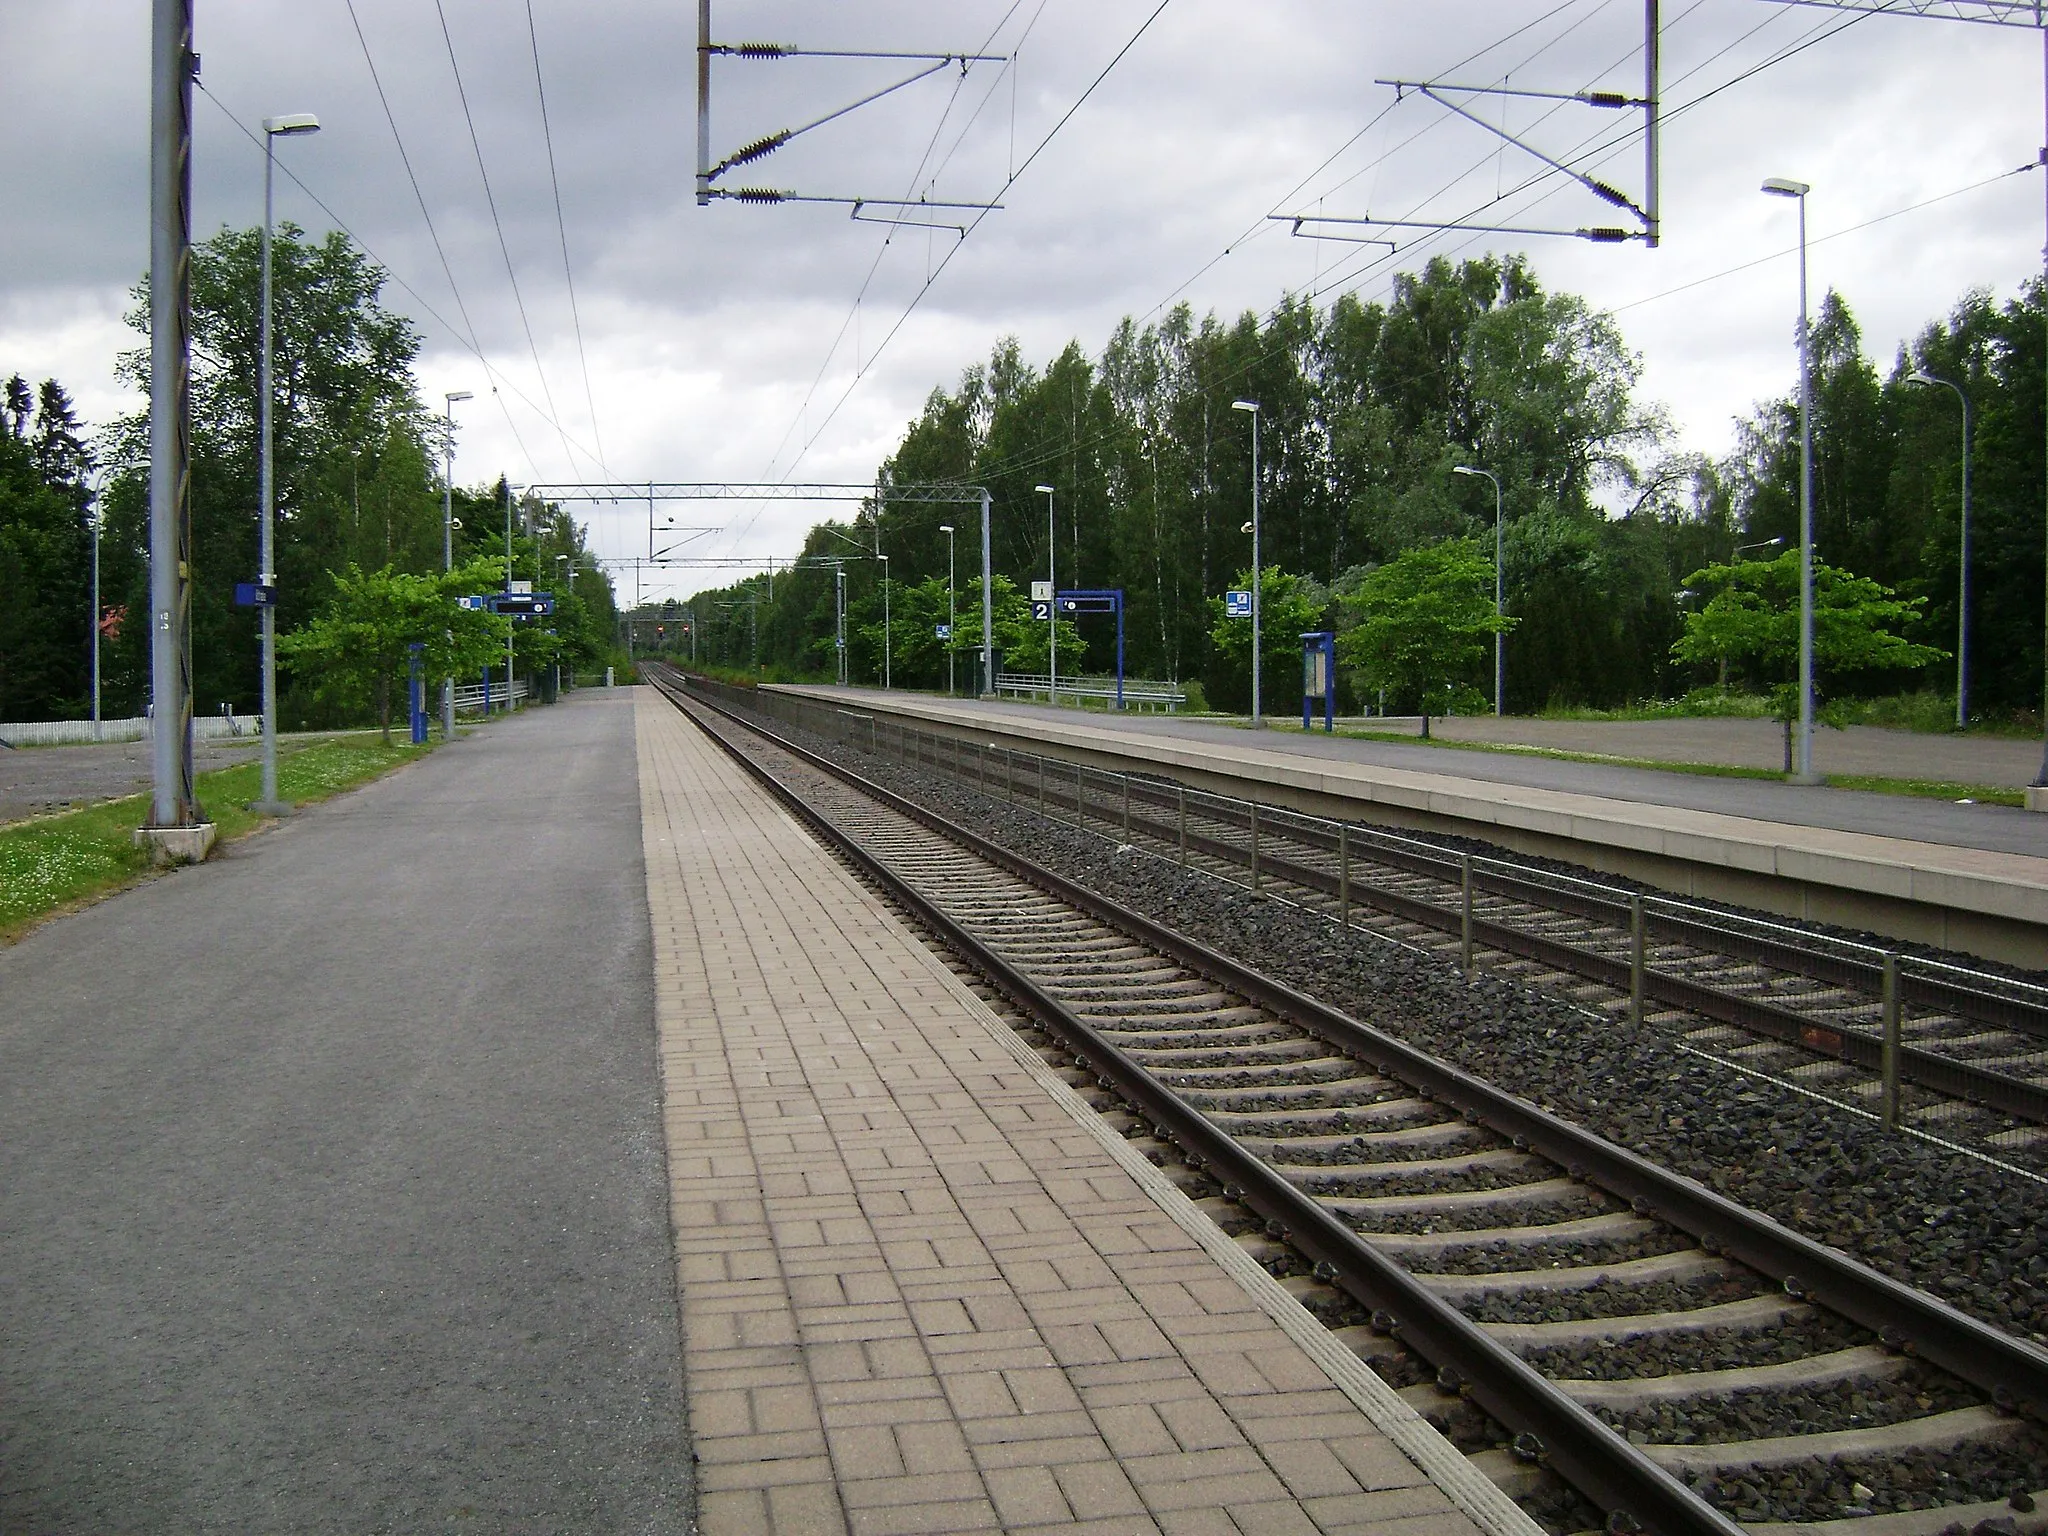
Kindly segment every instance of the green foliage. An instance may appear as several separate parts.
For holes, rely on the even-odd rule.
[[[1768,688],[1775,719],[1791,720],[1798,712],[1797,670],[1800,645],[1800,555],[1792,549],[1773,561],[1708,566],[1685,579],[1702,604],[1686,616],[1684,632],[1671,649],[1678,660],[1701,664],[1726,664],[1746,681]],[[1901,599],[1888,587],[1816,560],[1813,568],[1815,695],[1823,697],[1844,680],[1863,674],[1893,674],[1912,671],[1944,658],[1948,653],[1906,639],[1896,632],[1918,619],[1921,599]]]
[[[338,584],[349,571],[437,576],[443,564],[443,419],[420,401],[413,371],[421,343],[412,322],[382,305],[385,273],[340,232],[315,240],[285,223],[273,240],[275,540],[281,638],[324,620]],[[193,249],[191,519],[193,697],[197,708],[256,708],[258,617],[232,604],[233,585],[258,573],[260,230],[225,229]],[[523,626],[514,650],[524,669],[594,662],[610,645],[617,618],[608,583],[585,547],[582,531],[556,507],[513,505],[512,575],[560,592],[553,624]],[[109,603],[147,612],[147,411],[116,422],[104,436],[110,466],[103,586]],[[502,586],[506,497],[500,485],[454,496],[456,564],[487,558],[500,562],[480,590]],[[147,625],[129,624],[107,658],[110,712],[139,712],[147,673]],[[285,720],[344,718],[374,697],[335,683],[314,690],[309,669],[279,706]],[[148,353],[139,349],[121,358],[122,377],[146,393]],[[130,324],[147,332],[147,280],[137,287]],[[579,577],[572,598],[565,579],[571,567]]]
[[[0,721],[82,717],[89,706],[90,577],[89,458],[68,398],[56,381],[46,381],[33,396],[25,380],[17,376],[7,380],[0,398]]]
[[[286,665],[317,692],[350,708],[370,705],[388,742],[395,691],[402,689],[409,674],[411,644],[424,645],[424,675],[429,679],[469,675],[501,659],[511,621],[484,611],[460,607],[456,598],[498,587],[501,573],[480,565],[432,575],[413,575],[385,567],[368,573],[353,564],[335,576],[333,599],[314,621],[278,642]]]
[[[1330,590],[1312,579],[1269,566],[1262,572],[1259,593],[1262,705],[1268,713],[1291,714],[1298,706],[1303,633],[1325,629],[1331,602]],[[1222,598],[1210,599],[1213,680],[1224,697],[1242,696],[1249,707],[1252,621],[1228,618]],[[1230,584],[1237,590],[1250,589],[1251,571],[1247,568],[1238,572]]]
[[[1419,704],[1426,738],[1430,714],[1443,711],[1472,687],[1472,679],[1489,653],[1488,637],[1513,625],[1513,619],[1497,618],[1492,603],[1494,566],[1475,540],[1452,540],[1408,552],[1366,575],[1344,602],[1348,624],[1338,638],[1339,661],[1357,672],[1360,694],[1385,690],[1391,702]]]

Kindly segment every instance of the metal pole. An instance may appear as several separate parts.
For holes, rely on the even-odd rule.
[[[949,696],[957,696],[955,669],[956,642],[954,636],[956,625],[955,582],[955,530],[950,524],[944,528],[948,539],[948,587],[947,686]]]
[[[1126,842],[1129,838],[1131,826],[1131,798],[1129,773],[1119,775],[1122,786],[1123,813],[1122,818],[1122,829]]]
[[[101,610],[100,587],[100,540],[104,514],[97,495],[93,513],[92,594],[91,616],[92,714],[95,741],[101,736],[101,691],[100,616]]]
[[[2044,519],[2044,571],[2043,702],[2044,740],[2043,760],[2032,785],[2048,796],[2048,519]],[[2048,117],[2048,28],[2043,28],[2044,100],[2044,117]],[[2044,312],[2048,312],[2048,244],[2043,244],[2042,301]],[[2040,163],[2048,169],[2048,138],[2044,138],[2044,145],[2040,152]],[[2044,185],[2044,202],[2048,202],[2048,185]],[[2044,361],[2048,361],[2048,349],[2044,349]],[[2048,412],[2044,412],[2044,423],[2048,423]],[[2048,184],[2048,175],[2044,175],[2044,184]],[[2044,481],[2044,490],[2048,490],[2048,481]]]
[[[1048,583],[1051,589],[1052,600],[1049,606],[1048,701],[1051,706],[1057,706],[1057,684],[1056,661],[1058,603],[1056,573],[1056,536],[1054,514],[1054,491],[1049,487],[1044,487],[1048,508]]]
[[[1179,861],[1184,868],[1187,863],[1188,851],[1187,807],[1187,793],[1185,785],[1177,785],[1179,841]]]
[[[469,391],[444,392],[444,411],[446,426],[444,445],[444,573],[452,572],[452,526],[453,406],[458,400],[470,398]],[[444,676],[442,690],[442,714],[445,740],[452,741],[455,735],[453,678],[451,674]],[[629,659],[633,649],[632,631],[629,621],[628,636]],[[639,572],[636,566],[636,587]]]
[[[1257,802],[1249,802],[1249,862],[1250,888],[1255,894],[1260,890],[1259,848],[1259,823]]]
[[[1473,931],[1473,862],[1471,854],[1462,854],[1460,858],[1461,884],[1461,967],[1468,973],[1472,970],[1474,946]]]
[[[1348,928],[1350,924],[1350,858],[1348,834],[1348,824],[1339,824],[1339,850],[1340,920],[1343,927]]]
[[[991,557],[991,524],[992,498],[984,488],[980,494],[982,550],[983,666],[982,691],[988,696],[995,695],[996,681],[994,670],[992,613],[993,609]]]
[[[161,828],[192,826],[202,821],[194,784],[190,734],[189,617],[190,246],[190,108],[195,59],[192,50],[192,0],[153,0],[151,117],[150,464],[152,794],[150,826]]]
[[[264,216],[261,244],[261,333],[259,355],[259,581],[266,589],[274,584],[273,531],[273,383],[272,379],[273,301],[272,276],[274,135],[265,123]],[[261,782],[258,809],[269,813],[281,809],[278,803],[275,716],[276,705],[274,612],[267,601],[260,609]]]
[[[1896,1130],[1898,1125],[1900,1088],[1899,1061],[1902,1030],[1902,1013],[1899,983],[1898,956],[1888,951],[1883,960],[1882,991],[1881,1098],[1882,1123],[1887,1130]]]
[[[1972,430],[1971,407],[1968,395],[1959,386],[1957,392],[1962,401],[1963,425],[1960,519],[1958,642],[1957,651],[1958,681],[1957,722],[1959,729],[1967,729],[1968,722],[1970,583],[1972,551],[1971,502],[1971,446]]]
[[[1632,1024],[1640,1025],[1643,1021],[1644,988],[1646,959],[1646,920],[1644,900],[1640,893],[1632,893],[1630,900],[1631,971],[1630,978],[1630,1019]]]
[[[1252,657],[1252,728],[1259,728],[1263,725],[1261,685],[1262,618],[1261,599],[1262,578],[1261,555],[1260,436],[1260,411],[1253,410],[1252,515],[1253,530],[1252,613],[1253,640]]]
[[[710,0],[698,0],[697,101],[697,159],[695,183],[696,202],[700,206],[708,205],[710,197],[709,97],[711,48]]]
[[[505,591],[509,594],[512,588],[513,551],[512,544],[513,508],[512,489],[508,478],[506,482],[505,506],[506,510],[506,560]],[[507,642],[507,674],[505,682],[505,710],[509,714],[513,707],[513,629],[508,621]],[[694,637],[695,626],[693,621],[692,632]]]
[[[1799,328],[1801,448],[1801,590],[1799,676],[1799,716],[1795,783],[1816,783],[1813,766],[1814,642],[1812,447],[1810,377],[1810,327],[1808,299],[1806,193],[1798,196],[1800,261],[1800,324]]]
[[[1503,717],[1504,681],[1504,634],[1499,626],[1503,617],[1504,595],[1503,540],[1504,516],[1501,486],[1497,475],[1490,475],[1496,494],[1496,567],[1494,667],[1494,712],[1497,719]]]
[[[1660,243],[1659,153],[1661,129],[1660,78],[1660,56],[1661,50],[1659,0],[1647,0],[1645,36],[1645,158],[1646,164],[1644,209],[1646,246],[1654,250]]]
[[[885,618],[884,635],[884,669],[883,682],[885,691],[892,688],[892,649],[891,645],[889,556],[880,555]]]

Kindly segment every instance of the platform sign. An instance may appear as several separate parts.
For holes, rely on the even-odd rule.
[[[1031,586],[1031,600],[1034,604],[1039,603],[1051,603],[1054,598],[1054,584],[1049,581],[1032,581]]]
[[[1031,616],[1034,621],[1049,621],[1052,617],[1053,605],[1050,599],[1034,599],[1031,604]]]
[[[952,639],[952,626],[948,624],[936,624],[935,629],[935,637],[943,642]]]
[[[1060,612],[1070,614],[1118,611],[1119,594],[1105,593],[1063,593],[1059,599]]]
[[[1240,618],[1248,619],[1252,617],[1252,592],[1248,589],[1232,589],[1225,592],[1226,617],[1235,619]]]
[[[521,618],[552,615],[555,610],[553,593],[515,592],[500,592],[458,597],[458,605],[466,609],[486,611],[512,618]]]
[[[277,587],[262,583],[242,582],[235,585],[235,605],[242,607],[267,608],[275,607],[277,600]]]

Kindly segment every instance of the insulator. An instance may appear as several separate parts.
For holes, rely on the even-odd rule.
[[[1589,91],[1581,95],[1580,100],[1584,103],[1603,108],[1621,108],[1630,105],[1630,99],[1623,93],[1608,91]]]
[[[725,51],[740,57],[752,59],[771,59],[782,58],[795,51],[792,45],[761,42],[749,42],[732,46]]]
[[[742,148],[727,160],[727,168],[739,166],[764,157],[786,144],[792,136],[789,131],[785,130],[756,141]]]
[[[746,203],[769,204],[778,203],[784,200],[785,194],[779,190],[760,188],[741,188],[727,194],[734,199]]]
[[[1595,179],[1588,179],[1586,185],[1598,196],[1616,206],[1626,208],[1632,207],[1631,201],[1623,192],[1609,184]]]
[[[1633,237],[1633,232],[1617,227],[1594,227],[1578,231],[1583,237],[1596,243],[1624,243]]]

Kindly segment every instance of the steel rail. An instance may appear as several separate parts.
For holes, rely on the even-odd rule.
[[[1885,1046],[1878,1033],[1812,1017],[1783,1005],[1644,966],[1643,997],[1882,1075]],[[1882,992],[1883,966],[1660,910],[1645,903],[1646,938],[1679,941],[1712,953],[1776,967],[1810,979]],[[1900,1076],[1920,1087],[2031,1123],[2048,1125],[2048,1086],[1922,1048],[1898,1045]],[[1628,992],[1633,984],[1629,961],[1474,914],[1470,928],[1475,943]],[[1623,900],[1518,873],[1497,860],[1473,861],[1473,890],[1521,900],[1540,909],[1616,925],[1625,936],[1631,907]],[[2048,1038],[2048,1010],[1902,968],[1900,998],[1981,1023]],[[1359,828],[1350,848],[1353,857],[1456,885],[1463,875],[1462,862]],[[1352,879],[1347,891],[1358,904],[1440,931],[1461,921],[1460,913],[1423,898]],[[1246,848],[1199,831],[1128,816],[1107,821],[1230,863],[1246,863]],[[1330,872],[1261,849],[1259,872],[1332,896],[1343,896],[1348,887]],[[1335,834],[1291,820],[1263,825],[1291,841],[1333,852],[1340,846]],[[1089,770],[1075,763],[1076,772],[1110,772],[1125,781],[1131,803],[1179,807],[1157,783],[1115,770]],[[1080,785],[1046,784],[1040,794],[1050,807],[1070,807],[1085,830],[1087,808]],[[1230,826],[1250,826],[1250,802],[1219,801],[1202,809],[1203,817]],[[898,752],[909,760],[911,727],[898,724]],[[936,745],[958,739],[918,729],[914,734]]]
[[[1811,947],[1651,906],[1645,914],[1650,939],[1668,939],[1736,958],[1769,965],[1816,980],[1855,987],[1875,999],[1883,986],[1882,958],[1865,959]],[[2048,1039],[2048,1007],[1907,969],[1900,974],[1901,999],[1968,1020]],[[1577,889],[1520,873],[1500,860],[1474,861],[1474,889],[1524,900],[1536,906],[1609,924],[1625,932],[1631,917],[1626,894],[1605,895],[1576,881]],[[1461,871],[1457,855],[1429,853],[1414,847],[1392,847],[1364,829],[1375,862],[1457,884]],[[1320,828],[1289,823],[1285,834],[1297,842],[1335,853],[1337,836]],[[1165,807],[1171,799],[1154,784],[1132,775],[1132,798]],[[1249,816],[1225,803],[1207,813],[1229,825],[1245,825]]]
[[[1872,1033],[1813,1018],[1788,1007],[1645,966],[1642,985],[1644,998],[1843,1061],[1875,1074],[1883,1069],[1884,1042]],[[2048,1124],[2048,1087],[1916,1047],[1900,1045],[1898,1055],[1902,1077],[1931,1090],[2037,1124]],[[1471,927],[1475,943],[1629,992],[1632,981],[1631,962],[1474,914]],[[1425,899],[1352,879],[1347,887],[1336,874],[1274,854],[1267,844],[1258,855],[1261,874],[1336,897],[1348,890],[1352,901],[1438,930],[1459,922],[1459,913]],[[1242,863],[1244,848],[1192,829],[1185,835],[1190,850]],[[1171,844],[1179,838],[1178,828],[1134,816],[1128,826]],[[1353,858],[1372,858],[1372,852],[1354,847]],[[1054,798],[1063,805],[1072,803],[1064,788]],[[1715,944],[1713,952],[1727,954],[1729,949]],[[1482,889],[1475,869],[1474,890]]]
[[[1314,1263],[1316,1276],[1340,1287],[1375,1314],[1375,1323],[1450,1374],[1441,1377],[1522,1439],[1523,1454],[1540,1454],[1567,1481],[1606,1511],[1613,1530],[1646,1529],[1675,1536],[1739,1536],[1742,1529],[1427,1287],[1179,1098],[1124,1052],[736,747],[706,730],[736,762],[799,818],[1082,1060],[1102,1085],[1119,1092],[1195,1166],[1207,1168],[1234,1198],[1265,1220]],[[892,792],[830,763],[692,690],[691,699],[774,743],[777,747],[1061,899],[1089,910],[1074,886],[932,815]]]
[[[1238,994],[1543,1157],[1650,1216],[1691,1234],[1704,1248],[1779,1278],[1786,1293],[1832,1311],[1876,1333],[1889,1347],[1916,1355],[1979,1387],[1999,1408],[2048,1423],[2048,1351],[2012,1337],[1834,1250],[1255,971],[848,770],[707,698],[694,686],[692,696],[806,763]],[[1548,1406],[1529,1413],[1520,1376],[1491,1377],[1488,1364],[1499,1351],[1484,1333],[1267,1168],[1265,1177],[1238,1183],[1249,1205],[1282,1225],[1311,1258],[1331,1264],[1351,1295],[1389,1316],[1400,1336],[1433,1362],[1460,1371],[1471,1397],[1503,1424],[1537,1436],[1553,1465],[1598,1502],[1616,1485],[1637,1486],[1630,1467],[1615,1464],[1596,1485],[1567,1470],[1579,1455],[1604,1463],[1600,1449],[1577,1442],[1583,1409],[1551,1417]],[[1146,1104],[1165,1096],[1199,1156],[1250,1157],[1205,1119],[1155,1083],[1145,1091]],[[1669,1515],[1690,1517],[1704,1503],[1656,1468],[1661,1481],[1641,1490],[1663,1494],[1667,1482],[1685,1496]],[[1732,1529],[1659,1524],[1630,1496],[1614,1496],[1608,1507],[1627,1511],[1653,1529]],[[1100,1060],[1139,1071],[1114,1045],[1099,1041]],[[1309,1200],[1317,1218],[1288,1219],[1296,1198]],[[1355,1276],[1334,1256],[1360,1250]],[[939,913],[935,931],[949,934],[959,926]],[[931,911],[931,903],[909,891],[915,911]],[[1330,1251],[1313,1252],[1302,1241],[1311,1234]],[[852,850],[865,868],[874,863],[862,850]],[[1602,1438],[1618,1438],[1593,1418]]]

